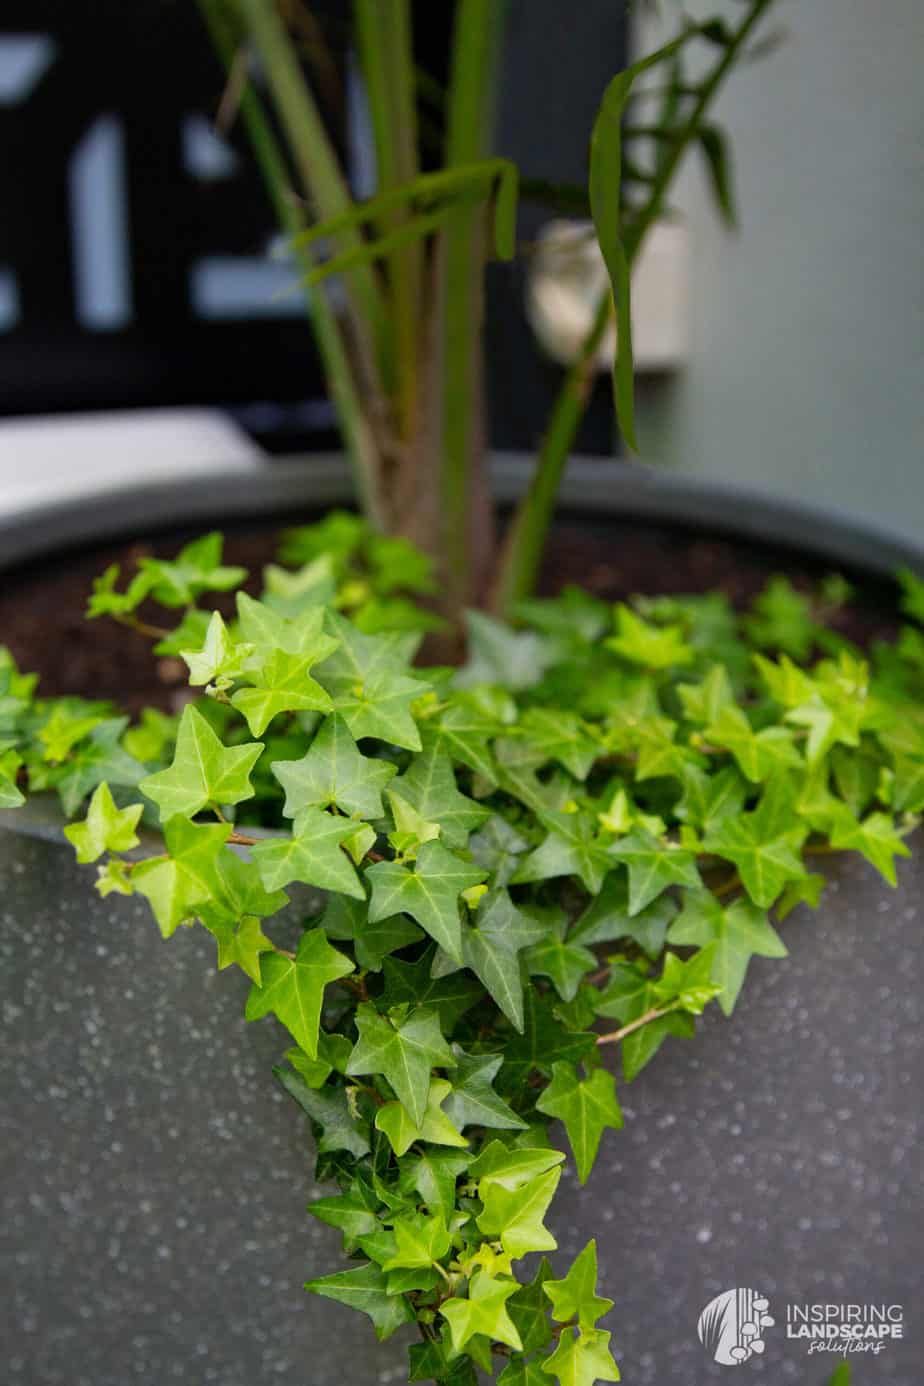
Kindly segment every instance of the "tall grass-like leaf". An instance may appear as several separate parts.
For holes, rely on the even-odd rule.
[[[623,439],[634,452],[638,450],[634,420],[634,374],[631,337],[630,264],[622,233],[621,182],[622,170],[622,120],[634,81],[645,71],[671,57],[688,38],[685,34],[663,48],[634,64],[615,76],[606,89],[592,132],[589,188],[591,211],[610,279],[615,307],[617,331],[617,350],[614,366],[614,399],[617,418]]]
[[[723,132],[719,127],[710,125],[703,128],[699,135],[699,143],[705,159],[715,200],[727,225],[734,228],[737,222],[734,199],[731,159],[728,143]]]
[[[518,192],[518,169],[509,159],[497,158],[478,161],[454,168],[421,175],[407,183],[352,206],[349,211],[317,223],[301,232],[294,240],[295,245],[304,248],[320,240],[333,238],[345,230],[383,219],[391,210],[443,205],[448,212],[454,201],[484,199],[496,184],[497,189],[494,224],[496,253],[500,259],[511,260],[515,250],[515,223]]]

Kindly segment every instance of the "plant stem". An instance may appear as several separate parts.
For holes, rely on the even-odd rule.
[[[439,487],[441,544],[447,590],[447,609],[454,615],[470,596],[474,548],[484,540],[475,511],[480,483],[481,405],[480,346],[483,311],[485,242],[483,209],[476,204],[455,208],[443,233],[438,260],[437,314],[440,426],[434,438],[441,470]],[[504,0],[459,0],[456,12],[448,97],[445,166],[451,168],[481,160],[489,150],[494,118],[494,100],[506,5]]]
[[[361,401],[338,325],[324,290],[306,296],[310,321],[313,325],[329,391],[334,402],[361,507],[373,526],[384,528],[385,512],[381,494],[379,459],[373,435]],[[239,95],[242,118],[282,231],[293,237],[305,228],[302,213],[289,179],[288,171],[269,122],[253,86],[246,82]],[[231,70],[236,58],[235,38],[227,25],[220,0],[199,0],[200,7],[222,62]],[[295,250],[306,273],[314,266],[312,256]]]
[[[556,400],[529,489],[518,506],[501,551],[492,596],[492,607],[508,618],[516,604],[533,590],[550,528],[561,477],[573,447],[593,384],[595,360],[611,311],[611,296],[608,289],[601,299],[578,359],[568,372]],[[635,262],[649,230],[662,209],[667,190],[690,143],[697,137],[707,110],[758,20],[774,0],[752,0],[751,8],[698,93],[689,117],[667,148],[641,212],[629,222],[623,241],[629,267]]]
[[[617,1043],[644,1026],[678,1009],[676,1003],[664,1008],[653,1008],[632,1022],[615,1031],[598,1036],[596,1042],[598,1046],[610,1043]]]

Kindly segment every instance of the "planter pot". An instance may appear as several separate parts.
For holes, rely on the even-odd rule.
[[[304,1122],[271,1082],[270,1067],[288,1044],[282,1029],[242,1022],[246,979],[214,970],[214,944],[203,930],[183,930],[161,947],[144,901],[98,899],[89,873],[60,844],[59,826],[38,807],[28,820],[7,813],[0,836],[0,948],[6,982],[0,1115],[4,1130],[3,1198],[7,1380],[29,1386],[160,1386],[167,1382],[305,1386],[404,1380],[404,1342],[381,1344],[343,1307],[304,1295],[302,1281],[341,1264],[338,1235],[302,1213],[315,1189]],[[791,955],[783,961],[755,959],[734,1020],[708,1015],[694,1043],[672,1041],[622,1096],[627,1128],[610,1134],[586,1189],[568,1172],[551,1221],[565,1254],[597,1235],[603,1287],[617,1302],[609,1325],[625,1381],[635,1386],[720,1380],[725,1369],[708,1360],[696,1336],[698,1314],[715,1295],[738,1286],[763,1291],[778,1322],[746,1369],[761,1380],[824,1386],[838,1359],[786,1338],[787,1303],[903,1304],[906,1337],[854,1361],[856,1386],[916,1386],[924,1369],[924,1346],[915,1303],[924,1230],[914,1179],[919,1160],[915,1118],[924,1058],[918,999],[924,990],[920,950],[912,942],[924,881],[924,863],[918,855],[899,866],[901,888],[892,892],[860,861],[839,863],[817,915],[798,910],[782,927]],[[748,503],[726,488],[674,483],[631,469],[588,464],[572,473],[563,503],[601,527],[607,512],[730,531],[878,575],[904,563],[924,570],[920,549],[851,521],[785,505]],[[0,552],[7,567],[67,547],[177,522],[218,523],[233,515],[278,514],[305,498],[305,470],[275,463],[257,494],[252,483],[120,496],[118,503],[42,511],[0,535]],[[342,465],[322,461],[311,474],[318,507],[346,498]],[[498,489],[509,500],[522,480],[522,464],[501,459]]]

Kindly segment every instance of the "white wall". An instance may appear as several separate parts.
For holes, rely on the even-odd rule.
[[[766,29],[782,22],[790,36],[770,57],[732,74],[715,111],[734,140],[740,231],[722,230],[711,207],[698,156],[691,155],[674,196],[690,225],[692,346],[689,365],[672,378],[641,385],[639,430],[645,462],[762,486],[770,491],[840,505],[919,536],[924,517],[924,142],[924,0],[781,0],[764,22]],[[695,0],[695,13],[715,13],[717,0]],[[637,41],[647,47],[659,36],[650,28]]]

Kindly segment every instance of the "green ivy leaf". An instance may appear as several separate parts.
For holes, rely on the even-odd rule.
[[[94,726],[87,739],[74,753],[57,782],[57,788],[64,812],[70,817],[76,813],[86,797],[103,781],[118,787],[132,788],[139,787],[145,768],[122,748],[121,740],[128,722],[127,717],[105,719]]]
[[[672,885],[695,887],[701,884],[693,853],[670,840],[656,838],[650,833],[643,830],[637,830],[610,846],[609,852],[612,858],[626,863],[628,870],[629,896],[629,914],[635,916]]]
[[[410,1188],[417,1190],[429,1210],[440,1214],[448,1223],[456,1207],[456,1191],[457,1179],[467,1168],[471,1161],[471,1156],[452,1149],[423,1147],[418,1155],[402,1162],[402,1176]]]
[[[726,908],[710,891],[698,891],[685,894],[683,909],[671,925],[668,936],[671,942],[678,945],[704,947],[715,944],[711,978],[721,988],[718,999],[724,1015],[731,1015],[744,981],[750,959],[753,955],[778,958],[787,956],[787,949],[767,918],[766,912],[747,899],[739,899]]]
[[[481,1334],[493,1341],[503,1342],[516,1350],[521,1350],[521,1340],[507,1309],[507,1302],[518,1289],[517,1281],[509,1279],[495,1279],[483,1271],[478,1271],[470,1282],[468,1299],[451,1298],[442,1303],[438,1312],[449,1322],[453,1348],[460,1352],[473,1336]]]
[[[519,1258],[531,1252],[557,1249],[557,1242],[545,1226],[543,1220],[559,1183],[561,1171],[556,1167],[533,1178],[511,1191],[495,1180],[478,1186],[484,1207],[477,1220],[478,1227],[486,1236],[498,1238],[506,1252],[513,1258]],[[511,1346],[519,1347],[518,1342]]]
[[[450,1033],[460,1017],[474,1005],[483,995],[481,984],[467,972],[459,971],[451,975],[434,978],[431,971],[436,949],[432,945],[417,961],[409,962],[396,958],[384,957],[382,964],[384,987],[378,1003],[381,1007],[388,1007],[408,1002],[433,1007],[439,1013],[442,1028]]]
[[[353,972],[355,967],[351,960],[331,947],[323,930],[318,928],[303,933],[294,960],[276,952],[262,961],[262,984],[251,989],[245,1009],[245,1018],[251,1022],[272,1012],[286,1026],[301,1048],[311,1057],[317,1057],[320,1016],[325,986]]]
[[[213,895],[219,894],[218,857],[231,830],[228,824],[197,825],[182,817],[173,817],[163,827],[168,856],[151,858],[139,863],[132,872],[132,887],[148,899],[164,937],[170,937],[180,924],[194,918]]]
[[[704,733],[707,741],[731,752],[744,775],[753,783],[762,783],[778,771],[797,766],[801,763],[801,757],[789,732],[784,727],[772,726],[755,733],[743,711],[736,706],[725,706]]]
[[[529,1360],[523,1357],[513,1357],[497,1379],[497,1386],[548,1386],[548,1378],[544,1375],[542,1364],[537,1360]],[[511,1300],[511,1316],[513,1316],[512,1306],[515,1301]]]
[[[482,825],[490,815],[490,811],[458,791],[450,757],[431,741],[421,753],[413,758],[409,767],[392,786],[393,792],[401,797],[425,820],[438,824],[441,840],[448,848],[464,848],[472,831]]]
[[[249,776],[263,749],[262,744],[250,743],[240,747],[226,748],[201,713],[191,704],[184,709],[179,726],[175,756],[169,769],[151,775],[141,781],[138,788],[157,805],[163,822],[176,815],[191,816],[209,805],[235,804],[254,795]]]
[[[561,1280],[547,1280],[544,1285],[544,1293],[551,1302],[551,1313],[556,1322],[564,1323],[577,1318],[580,1329],[592,1329],[600,1318],[606,1315],[613,1307],[613,1300],[596,1295],[597,1279],[597,1260],[596,1241],[591,1239],[574,1261],[567,1275]]]
[[[218,969],[223,970],[235,964],[258,986],[262,985],[260,955],[274,950],[273,942],[263,934],[259,917],[252,915],[244,915],[237,925],[229,925],[218,933]]]
[[[412,1011],[406,1018],[381,1016],[371,1004],[363,1004],[357,1008],[356,1021],[359,1037],[347,1067],[347,1075],[383,1074],[415,1125],[422,1126],[429,1097],[430,1072],[432,1067],[456,1068],[456,1058],[441,1034],[438,1015],[435,1011],[422,1008]]]
[[[506,625],[478,611],[466,611],[465,617],[468,636],[469,661],[457,674],[454,681],[456,688],[469,688],[482,684],[498,684],[513,692],[530,688],[539,682],[554,658],[551,642],[533,632],[516,632]]]
[[[281,840],[266,840],[250,849],[264,885],[269,890],[276,890],[294,881],[298,881],[359,899],[366,897],[362,885],[341,844],[354,828],[350,821],[316,808],[308,808],[299,813],[294,823],[292,835]]]
[[[136,828],[144,808],[141,804],[131,805],[121,810],[117,808],[107,782],[102,782],[96,789],[90,802],[86,818],[83,822],[65,826],[64,835],[75,846],[78,863],[94,862],[106,851],[125,852],[139,844]]]
[[[387,1287],[387,1278],[379,1267],[370,1262],[362,1266],[315,1279],[306,1283],[305,1289],[347,1305],[368,1315],[372,1321],[377,1339],[384,1342],[401,1325],[414,1319],[414,1314],[406,1299],[400,1295],[389,1295]]]
[[[220,613],[215,611],[210,618],[202,648],[196,651],[185,649],[179,652],[189,668],[189,684],[194,685],[204,685],[212,683],[219,679],[231,680],[239,676],[246,660],[253,654],[254,646],[250,644],[238,644],[231,636]]]
[[[614,1078],[605,1069],[597,1068],[586,1080],[581,1080],[572,1064],[561,1062],[554,1064],[552,1082],[537,1101],[537,1109],[563,1121],[573,1153],[580,1183],[586,1183],[596,1158],[603,1130],[607,1128],[620,1129],[624,1122],[615,1094]]]
[[[240,585],[248,576],[245,568],[222,565],[223,535],[213,532],[187,545],[173,561],[145,558],[139,559],[139,568],[149,584],[150,595],[162,605],[172,608],[193,605],[199,595],[207,591],[229,591]]]
[[[452,1076],[452,1090],[444,1105],[445,1113],[459,1130],[470,1125],[493,1128],[526,1130],[527,1126],[494,1090],[493,1082],[503,1062],[503,1055],[469,1054],[458,1044],[453,1044],[452,1051],[457,1066]]]
[[[556,1018],[552,1003],[531,986],[524,994],[524,1025],[522,1034],[514,1034],[506,1045],[504,1051],[504,1063],[500,1076],[505,1091],[519,1091],[533,1070],[550,1075],[555,1063],[561,1061],[577,1063],[596,1046],[596,1036],[589,1032],[570,1032]]]
[[[416,1140],[454,1147],[464,1147],[468,1145],[467,1139],[460,1133],[442,1110],[442,1105],[451,1091],[451,1084],[445,1080],[432,1078],[423,1122],[418,1127],[400,1102],[388,1103],[379,1109],[375,1119],[375,1127],[386,1135],[397,1157],[403,1156]]]
[[[523,992],[519,953],[545,936],[547,926],[516,907],[505,889],[485,896],[477,913],[475,926],[464,930],[462,937],[462,955],[465,965],[473,971],[514,1026],[523,1031]]]
[[[619,604],[615,610],[617,634],[604,642],[605,646],[631,663],[656,671],[682,666],[694,660],[694,652],[685,641],[682,627],[671,625],[660,627],[645,621],[625,605]]]
[[[523,884],[572,875],[578,876],[590,894],[596,894],[600,889],[606,874],[613,868],[612,847],[603,843],[594,833],[595,825],[589,815],[580,812],[572,813],[539,809],[536,813],[547,832],[545,840],[523,861],[512,880],[512,884]]]
[[[518,729],[528,742],[542,757],[541,763],[556,761],[578,780],[584,781],[602,749],[580,718],[559,708],[534,707],[527,710],[521,718]]]
[[[284,812],[290,818],[308,807],[328,807],[334,805],[348,815],[365,819],[383,817],[382,791],[397,770],[392,763],[362,755],[343,717],[335,716],[326,717],[305,756],[295,761],[275,761],[271,769],[286,793]]]
[[[761,908],[769,908],[776,900],[788,882],[802,879],[806,874],[798,851],[808,831],[793,813],[793,793],[785,778],[770,781],[756,810],[722,821],[703,838],[703,849],[731,862],[737,867],[743,884],[753,902]]]
[[[460,966],[463,961],[459,897],[463,891],[483,881],[486,873],[472,866],[448,851],[436,840],[421,845],[413,870],[396,862],[380,862],[366,869],[366,875],[372,890],[369,919],[373,922],[401,912],[409,914]]]
[[[542,1257],[538,1270],[532,1281],[521,1287],[508,1303],[508,1310],[520,1336],[523,1352],[528,1353],[546,1347],[553,1337],[548,1320],[548,1302],[544,1289],[552,1276],[552,1269],[546,1257]],[[514,1376],[513,1380],[529,1381],[529,1376]]]
[[[508,1146],[495,1138],[484,1147],[468,1170],[469,1179],[478,1181],[484,1189],[495,1183],[512,1192],[544,1173],[562,1164],[565,1158],[563,1153],[551,1147],[535,1148],[524,1146]]]
[[[279,650],[273,652],[258,671],[247,674],[253,686],[241,689],[233,694],[231,702],[244,716],[252,735],[261,736],[274,717],[283,712],[308,711],[331,712],[333,704],[327,693],[307,672],[336,643],[323,635],[319,640],[325,642],[317,652],[295,656]]]
[[[544,938],[529,949],[525,956],[526,968],[531,975],[537,974],[549,977],[563,1000],[570,1001],[575,997],[583,977],[597,966],[596,956],[587,948],[566,935],[568,924],[566,917],[563,913],[552,921]]]
[[[614,1382],[620,1380],[619,1370],[609,1350],[610,1333],[602,1330],[567,1330],[561,1334],[558,1345],[554,1353],[545,1360],[543,1367],[546,1373],[557,1376],[560,1386],[593,1386],[596,1381]]]
[[[364,1133],[364,1126],[352,1115],[344,1088],[326,1086],[317,1091],[310,1087],[302,1075],[289,1069],[278,1067],[272,1071],[284,1090],[295,1100],[319,1129],[317,1144],[319,1154],[343,1151],[360,1158],[370,1153],[370,1145]]]
[[[575,922],[570,933],[571,945],[583,945],[585,949],[594,944],[627,938],[637,943],[650,958],[657,958],[662,951],[669,924],[677,912],[677,906],[670,896],[663,894],[635,914],[630,914],[628,883],[621,873],[614,872],[606,880],[601,890]]]
[[[835,849],[856,851],[869,861],[891,886],[897,886],[895,857],[910,857],[910,850],[896,830],[891,816],[881,812],[871,813],[860,823],[848,809],[844,807],[837,815],[831,825],[831,844]]]
[[[394,639],[388,636],[367,636],[338,615],[330,615],[330,629],[340,646],[317,670],[318,680],[333,699],[337,711],[343,718],[355,738],[372,737],[415,751],[421,750],[421,741],[411,709],[413,702],[427,692],[429,684],[398,671],[405,666],[398,659]]]
[[[431,1214],[424,1213],[395,1218],[393,1228],[396,1241],[396,1252],[382,1265],[385,1271],[403,1268],[426,1268],[441,1260],[449,1252],[451,1241],[450,1235],[441,1211]]]

